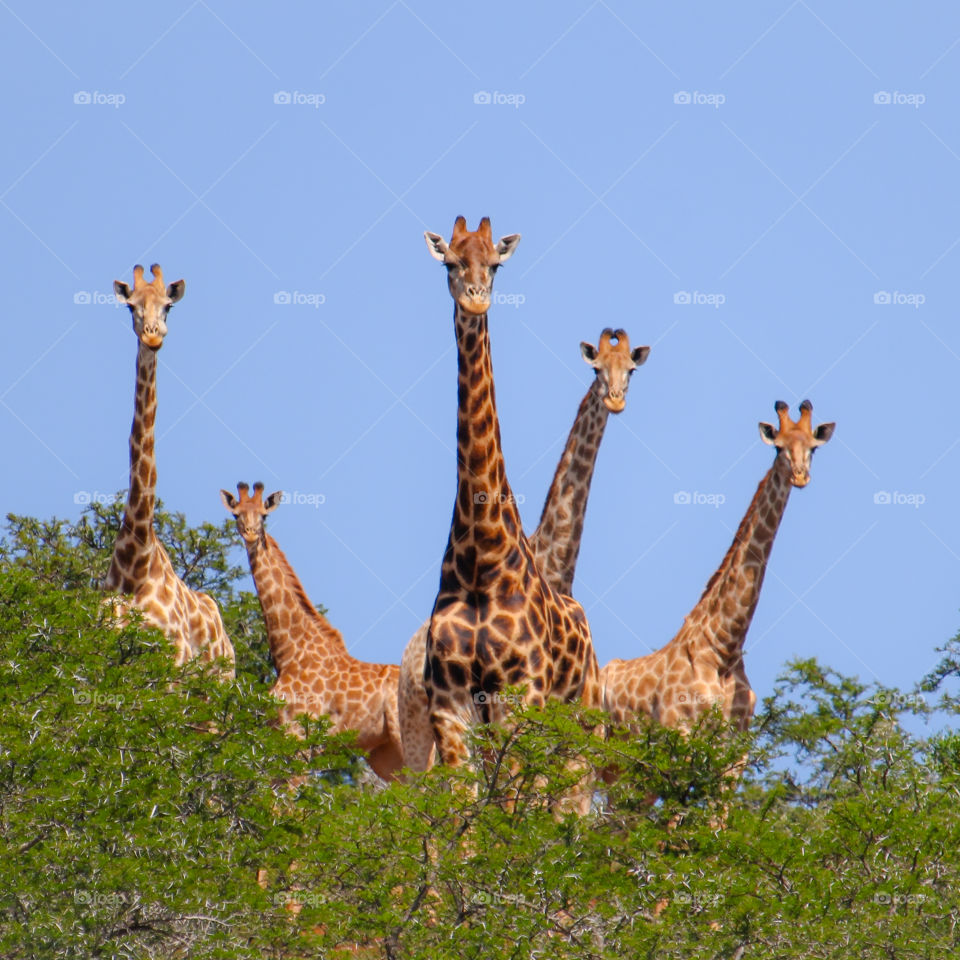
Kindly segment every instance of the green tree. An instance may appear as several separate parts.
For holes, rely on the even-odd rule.
[[[119,521],[119,506],[92,505],[77,522],[10,517],[0,552],[0,954],[10,958],[180,957],[598,958],[944,958],[959,951],[960,737],[950,726],[960,709],[952,689],[960,673],[958,639],[941,648],[942,659],[915,691],[877,688],[807,660],[790,663],[746,735],[708,714],[685,736],[648,722],[603,741],[589,732],[599,719],[560,705],[519,710],[510,730],[474,730],[477,768],[437,769],[380,790],[366,782],[351,741],[307,720],[308,739],[300,741],[279,730],[257,598],[240,590],[246,569],[229,561],[234,542],[231,525],[190,527],[182,517],[159,511],[158,528],[184,580],[215,595],[238,651],[237,680],[219,683],[201,663],[174,667],[168,642],[137,621],[120,628],[106,620],[99,590]],[[588,817],[567,813],[564,802],[581,774],[584,757],[595,770],[617,770],[616,782],[601,786]],[[749,760],[738,782],[728,772],[746,755]]]

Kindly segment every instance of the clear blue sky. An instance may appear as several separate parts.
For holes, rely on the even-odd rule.
[[[634,378],[625,413],[611,418],[597,468],[576,584],[602,660],[643,654],[669,640],[715,570],[771,458],[755,424],[774,418],[773,401],[813,399],[815,421],[836,420],[835,438],[815,456],[810,486],[792,494],[748,641],[747,674],[763,696],[787,658],[810,655],[867,679],[909,684],[935,662],[933,648],[960,628],[960,431],[954,398],[960,367],[957,272],[960,256],[960,9],[956,5],[780,3],[638,5],[612,0],[474,6],[406,0],[342,4],[206,2],[69,5],[11,0],[0,5],[0,52],[6,76],[0,192],[6,334],[0,361],[0,424],[6,452],[0,496],[3,511],[76,517],[80,492],[108,494],[126,485],[136,345],[127,311],[103,301],[137,263],[161,262],[168,280],[186,278],[186,298],[173,310],[159,368],[159,495],[194,522],[225,518],[217,490],[254,479],[301,496],[274,513],[269,529],[359,658],[394,662],[432,605],[454,497],[456,388],[452,309],[443,269],[427,255],[423,229],[449,234],[455,215],[491,216],[495,235],[523,233],[517,253],[498,275],[490,326],[507,472],[532,530],[577,405],[592,378],[577,345],[619,325],[653,352]],[[682,491],[724,497],[721,506],[674,503]]]

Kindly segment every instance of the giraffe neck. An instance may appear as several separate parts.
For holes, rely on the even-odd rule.
[[[585,512],[597,456],[609,414],[600,397],[599,379],[595,379],[582,401],[549,490],[538,527],[529,539],[537,563],[546,580],[561,594],[571,594],[583,529]]]
[[[341,634],[316,609],[309,599],[298,577],[274,539],[267,533],[261,541],[246,544],[250,566],[266,624],[269,644],[274,665],[280,679],[298,661],[309,659],[314,665],[317,660],[348,656]]]
[[[516,568],[529,553],[523,536],[519,512],[505,473],[492,372],[487,315],[464,315],[457,306],[454,310],[458,356],[457,493],[448,543],[441,574],[441,592],[486,592],[507,575],[505,567]]]
[[[688,616],[678,637],[709,647],[722,665],[732,666],[741,659],[744,641],[757,605],[770,552],[791,491],[788,468],[781,466],[779,456],[760,483],[723,561],[708,583],[700,600]]]
[[[107,583],[109,588],[119,589],[123,592],[131,592],[146,574],[155,534],[153,529],[157,476],[155,453],[155,424],[157,404],[156,386],[157,352],[140,342],[138,348],[136,371],[135,408],[129,443],[130,467],[128,495],[121,527],[118,533]]]

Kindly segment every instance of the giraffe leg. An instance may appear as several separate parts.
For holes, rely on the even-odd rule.
[[[426,771],[433,765],[435,756],[435,743],[425,691],[421,689],[401,704],[400,724],[403,747],[403,764],[411,770],[418,772]]]
[[[404,765],[412,771],[421,772],[428,770],[435,761],[433,729],[430,720],[429,705],[423,679],[427,634],[429,623],[420,627],[408,644],[401,659],[397,701]]]
[[[461,712],[445,697],[439,701],[435,700],[429,715],[430,721],[436,741],[439,762],[448,766],[457,766],[469,760],[469,753],[463,735],[469,724]]]
[[[603,778],[603,771],[595,770],[587,760],[579,757],[568,763],[568,769],[583,775],[567,799],[567,806],[573,809],[581,816],[586,816],[592,808],[595,792]],[[590,710],[599,710],[602,706],[602,694],[599,678],[599,671],[594,661],[588,668],[581,696],[581,702],[584,708]],[[603,738],[605,731],[603,725],[585,726],[585,729],[597,738]]]

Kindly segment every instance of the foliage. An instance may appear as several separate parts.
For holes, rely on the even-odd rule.
[[[237,540],[234,521],[227,517],[219,526],[207,522],[191,527],[182,513],[169,513],[160,499],[156,500],[155,527],[177,573],[190,588],[209,593],[219,605],[227,633],[235,647],[238,674],[270,685],[275,678],[269,658],[269,647],[257,595],[237,586],[247,574],[246,561],[240,566],[229,559]],[[63,590],[100,586],[106,578],[116,535],[120,528],[125,502],[125,492],[121,492],[107,502],[90,502],[76,523],[57,518],[48,520],[8,515],[7,535],[0,544],[0,564],[29,570],[36,577]]]
[[[120,515],[116,508],[94,505],[75,523],[11,517],[0,550],[0,846],[5,884],[0,892],[0,956],[14,958],[150,957],[633,958],[941,958],[959,951],[960,737],[948,728],[923,736],[914,732],[934,707],[954,717],[958,705],[947,690],[960,659],[950,645],[921,688],[905,692],[866,685],[807,660],[790,664],[747,735],[736,733],[711,714],[685,736],[647,723],[602,741],[591,732],[598,719],[560,705],[518,711],[511,729],[475,731],[476,767],[430,772],[380,790],[364,784],[348,737],[332,737],[315,722],[305,743],[276,728],[276,706],[266,693],[272,678],[256,598],[238,589],[243,569],[228,562],[233,540],[229,525],[192,527],[161,510],[158,527],[180,573],[216,597],[238,652],[238,680],[219,683],[198,663],[175,668],[165,639],[138,623],[119,628],[107,621],[98,591]],[[597,793],[589,816],[576,816],[567,803],[585,764],[617,775]],[[749,756],[738,783],[730,775]]]

